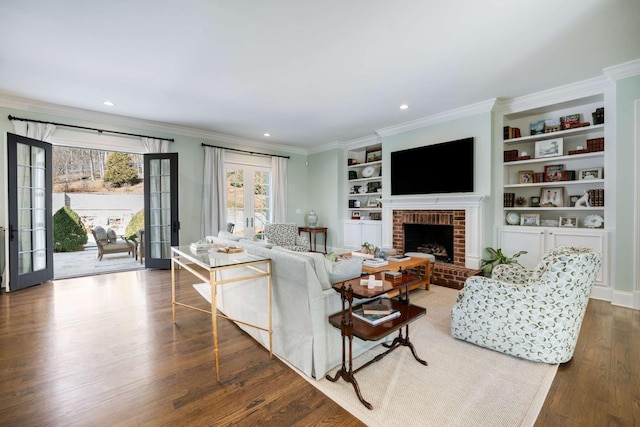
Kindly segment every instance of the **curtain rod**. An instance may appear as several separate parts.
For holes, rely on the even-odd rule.
[[[95,128],[73,125],[52,122],[21,118],[9,115],[7,119],[12,120],[31,122],[46,124],[52,124],[58,126],[74,128],[95,131],[99,133],[108,133],[128,136],[152,138],[160,140],[164,140],[174,142],[174,139],[156,137],[145,135],[131,133],[116,131],[107,130]]]
[[[252,155],[256,155],[272,157],[279,157],[283,158],[290,159],[290,156],[279,155],[262,153],[249,151],[245,150],[230,148],[218,146],[202,143],[202,146],[217,148],[238,152],[247,153]]]

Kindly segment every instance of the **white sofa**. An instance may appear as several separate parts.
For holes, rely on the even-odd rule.
[[[231,244],[245,248],[248,253],[272,259],[272,298],[273,350],[275,354],[311,377],[318,379],[341,364],[342,342],[340,331],[329,324],[328,317],[342,309],[340,295],[331,287],[331,283],[356,276],[361,270],[361,258],[334,264],[326,261],[324,255],[310,252],[304,253],[291,251],[280,247],[245,240],[233,241],[215,237],[213,243]],[[268,319],[266,278],[259,278],[218,287],[217,308],[228,316],[256,324],[267,325]],[[239,323],[238,326],[268,349],[268,333]],[[382,342],[366,342],[355,338],[353,342],[353,353],[354,357]],[[222,274],[239,276],[247,273],[241,269],[229,269]]]

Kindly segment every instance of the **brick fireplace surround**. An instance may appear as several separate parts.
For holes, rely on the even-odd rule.
[[[440,261],[436,261],[433,266],[433,281],[437,284],[462,290],[465,278],[478,273],[478,270],[468,269],[465,266],[465,210],[409,210],[403,211],[395,210],[393,214],[393,248],[402,253],[405,252],[404,243],[404,224],[453,225],[453,264]]]
[[[396,198],[383,200],[383,235],[383,246],[390,246],[400,252],[404,252],[404,229],[403,224],[419,224],[452,225],[454,229],[453,234],[454,246],[453,263],[436,261],[432,267],[433,277],[433,283],[457,289],[462,289],[465,279],[480,272],[479,268],[482,234],[482,203],[483,197],[472,196],[448,197],[430,197]]]

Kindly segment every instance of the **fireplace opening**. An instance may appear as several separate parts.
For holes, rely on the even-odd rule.
[[[419,252],[428,253],[434,255],[436,260],[448,263],[453,263],[454,229],[453,225],[417,224],[403,223],[404,247],[404,252]]]

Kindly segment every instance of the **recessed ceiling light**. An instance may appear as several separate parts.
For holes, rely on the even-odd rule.
[[[406,104],[401,104],[399,108],[402,110],[405,110],[409,108],[410,107]]]
[[[266,137],[270,137],[271,136],[270,133],[264,133],[265,138]]]
[[[103,101],[103,105],[111,107],[115,105],[114,102],[108,100],[104,100],[106,101]]]

